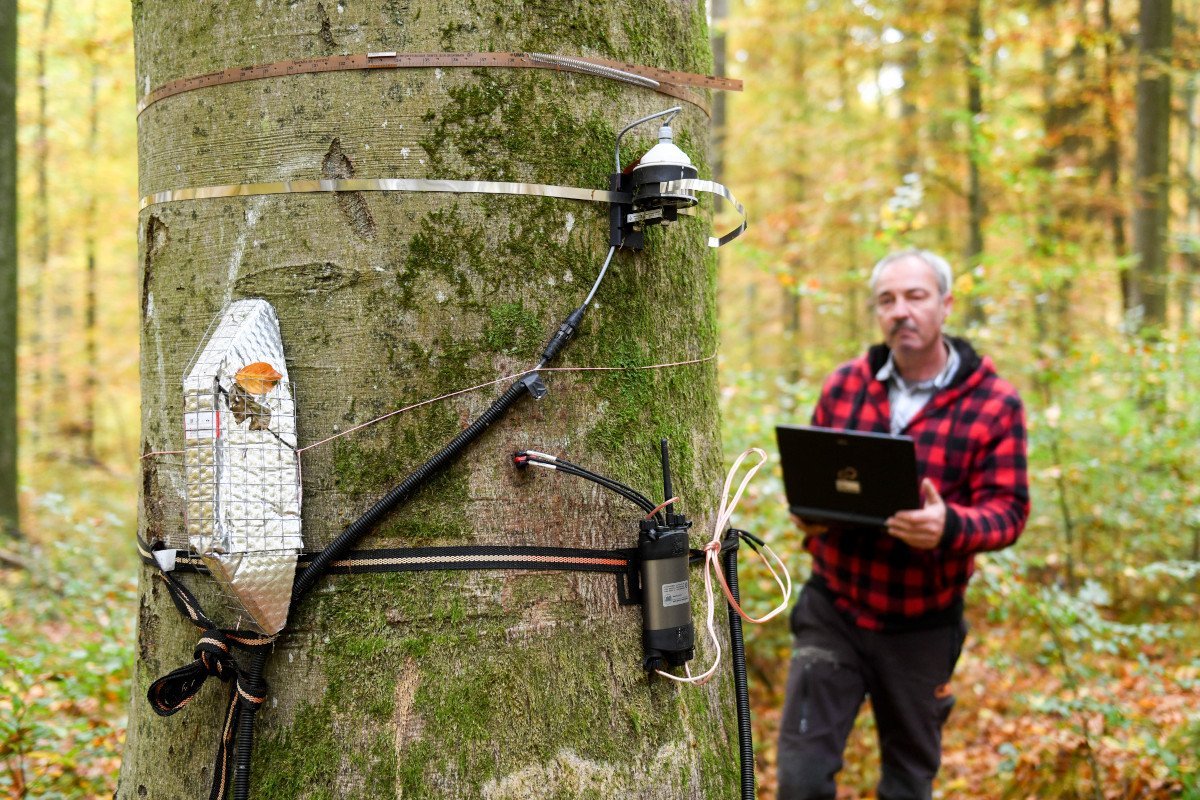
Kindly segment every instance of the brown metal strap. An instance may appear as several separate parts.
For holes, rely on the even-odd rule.
[[[684,87],[741,91],[742,81],[663,69],[603,59],[506,52],[478,53],[402,53],[386,52],[279,61],[267,64],[232,68],[174,80],[159,86],[138,101],[138,114],[162,99],[196,89],[260,79],[310,73],[370,69],[483,67],[496,68],[535,68],[574,72],[621,80],[622,75],[609,73],[626,73],[630,81],[695,105],[709,115],[710,109],[704,97]]]

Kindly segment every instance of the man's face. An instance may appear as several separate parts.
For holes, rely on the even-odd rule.
[[[951,294],[940,295],[933,269],[917,256],[910,256],[891,263],[884,268],[877,280],[873,299],[876,315],[887,345],[894,351],[914,353],[928,350],[939,342],[942,326],[950,311],[952,300]]]

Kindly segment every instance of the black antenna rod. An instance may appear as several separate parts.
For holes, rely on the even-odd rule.
[[[660,439],[664,492],[664,503],[674,497],[670,471],[668,447],[668,442],[666,438]],[[667,523],[671,525],[674,514],[670,507],[667,508]]]

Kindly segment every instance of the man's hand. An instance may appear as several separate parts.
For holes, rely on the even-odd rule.
[[[935,548],[940,542],[944,534],[946,514],[946,505],[930,479],[926,478],[922,483],[922,493],[924,497],[924,507],[918,510],[907,510],[898,512],[886,521],[887,532],[914,548],[926,550]]]
[[[794,514],[790,514],[791,518],[797,527],[802,530],[805,534],[813,536],[821,536],[825,534],[830,530],[829,526],[818,523],[811,520],[806,520]]]

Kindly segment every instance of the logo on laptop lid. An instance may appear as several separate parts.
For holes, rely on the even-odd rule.
[[[846,467],[838,470],[835,485],[836,491],[845,494],[861,494],[861,484],[858,479],[858,475],[857,470],[853,467]]]
[[[837,490],[843,494],[863,494],[863,484],[858,482],[858,470],[851,467],[842,467],[838,472],[838,480],[834,484]]]

